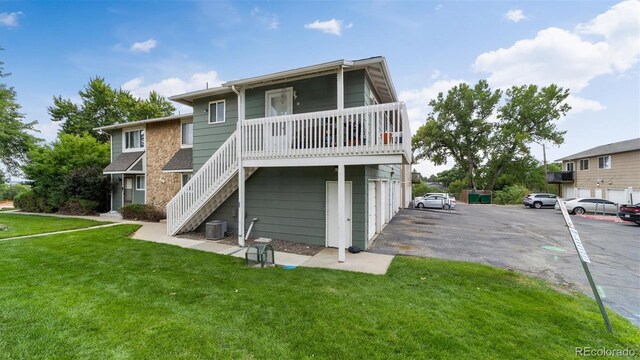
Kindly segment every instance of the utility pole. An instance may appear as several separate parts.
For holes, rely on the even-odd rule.
[[[546,148],[545,144],[543,143],[542,142],[543,152],[543,158],[544,168],[545,186],[545,192],[547,193],[549,192],[548,188],[547,175],[548,170],[547,167]]]

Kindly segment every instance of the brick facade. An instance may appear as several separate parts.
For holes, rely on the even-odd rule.
[[[181,181],[179,173],[163,173],[162,168],[180,148],[181,142],[181,124],[180,120],[174,120],[155,123],[149,123],[146,127],[146,139],[147,197],[147,204],[155,206],[164,210],[166,205],[180,189]]]

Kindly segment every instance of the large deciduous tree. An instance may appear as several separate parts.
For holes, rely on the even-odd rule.
[[[501,93],[498,89],[492,92],[486,80],[481,80],[472,88],[463,83],[450,89],[446,97],[441,92],[436,99],[429,102],[432,110],[427,119],[426,124],[420,127],[412,140],[413,149],[417,151],[416,160],[428,159],[437,165],[446,164],[449,157],[453,158],[457,166],[464,169],[468,183],[474,188],[476,187],[476,175],[486,155],[493,129],[492,125],[488,120],[500,99]]]
[[[104,203],[109,191],[109,184],[107,178],[102,174],[102,170],[110,161],[110,149],[109,144],[99,142],[90,135],[86,133],[80,136],[68,134],[60,134],[57,140],[50,145],[36,146],[28,153],[29,161],[23,168],[25,175],[34,182],[33,190],[38,197],[46,199],[47,203],[51,205],[53,210],[70,198],[80,198]]]
[[[35,128],[37,121],[28,122],[24,122],[24,115],[20,111],[21,107],[16,100],[16,93],[13,87],[8,86],[4,83],[0,83],[0,162],[5,166],[7,171],[11,174],[17,174],[19,167],[26,159],[26,155],[32,145],[40,141],[29,132],[38,132]],[[9,75],[3,72],[3,62],[0,61],[0,79]]]
[[[564,141],[564,132],[558,130],[554,122],[566,114],[571,108],[565,102],[570,92],[555,85],[539,88],[535,85],[515,86],[504,92],[505,98],[501,102],[502,92],[498,90],[492,91],[485,80],[481,80],[472,88],[465,84],[461,84],[449,90],[446,97],[441,93],[428,104],[433,108],[425,125],[421,126],[412,140],[413,147],[417,152],[416,159],[429,159],[437,165],[445,164],[448,157],[453,158],[457,167],[464,169],[468,185],[475,189],[479,185],[488,190],[493,190],[500,179],[509,171],[520,171],[523,166],[532,166],[532,157],[530,151],[530,144],[548,142],[558,145]],[[490,118],[495,114],[495,119]]]
[[[61,133],[80,135],[87,133],[105,143],[109,138],[104,134],[99,133],[93,129],[97,127],[170,115],[175,111],[175,107],[164,97],[155,92],[151,92],[148,99],[141,99],[134,96],[128,91],[112,88],[102,77],[91,78],[83,90],[78,93],[81,100],[79,105],[69,99],[65,99],[60,96],[54,96],[52,106],[48,107],[48,112],[54,122],[62,122]]]

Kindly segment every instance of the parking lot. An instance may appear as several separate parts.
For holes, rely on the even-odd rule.
[[[580,291],[592,297],[592,293],[561,214],[553,209],[532,209],[520,206],[473,205],[459,204],[456,211],[406,209],[399,212],[376,239],[370,251],[388,254],[399,254],[475,262],[500,267],[543,278],[561,287]],[[605,304],[640,327],[640,227],[632,223],[617,223],[572,216],[573,221],[591,261],[590,268]]]

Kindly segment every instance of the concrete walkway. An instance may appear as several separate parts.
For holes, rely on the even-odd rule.
[[[111,224],[101,225],[86,228],[53,232],[3,239],[1,241],[81,231],[124,224],[138,224],[142,227],[130,237],[135,239],[173,245],[185,248],[244,258],[246,249],[235,245],[222,244],[211,240],[198,240],[169,236],[166,232],[166,224],[125,220],[110,216],[76,216],[53,214],[45,214],[7,211],[2,213],[11,213],[23,215],[33,215],[72,218],[79,218],[113,222]],[[338,257],[337,248],[327,248],[313,256],[308,256],[278,251],[274,252],[275,264],[283,266],[296,266],[333,269],[381,275],[385,274],[394,256],[367,252],[363,252],[356,254],[346,253],[346,260],[343,264],[337,261]]]
[[[274,253],[275,264],[285,266],[296,266],[333,269],[368,273],[381,275],[385,274],[394,256],[364,252],[357,254],[347,253],[346,261],[342,264],[337,261],[338,256],[337,249],[327,248],[312,257],[308,256],[276,251]],[[245,258],[246,249],[235,245],[222,244],[214,241],[206,240],[195,240],[170,236],[166,235],[166,224],[160,223],[141,223],[144,225],[131,237],[135,239],[174,245],[186,248]]]

